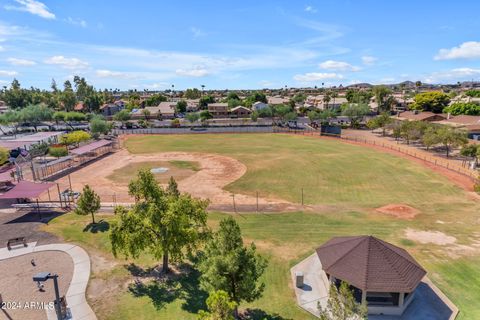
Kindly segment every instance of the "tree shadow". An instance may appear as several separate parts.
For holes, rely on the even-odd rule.
[[[159,310],[175,300],[179,297],[177,288],[175,288],[175,284],[171,280],[163,281],[149,281],[148,283],[144,283],[137,279],[129,286],[129,290],[133,295],[135,297],[149,297],[153,304],[156,309]]]
[[[205,302],[209,294],[200,288],[200,272],[188,264],[184,264],[177,266],[176,270],[166,275],[161,272],[158,268],[144,268],[132,263],[125,266],[131,275],[137,278],[134,283],[129,286],[129,291],[136,297],[146,296],[150,298],[155,308],[160,309],[177,299],[183,299],[182,309],[190,313],[196,314],[201,310],[206,310],[206,306]]]
[[[288,319],[281,316],[277,314],[270,314],[260,309],[246,309],[243,313],[240,318],[243,320],[291,320],[293,319]]]
[[[89,223],[83,230],[83,232],[90,232],[92,233],[105,232],[109,230],[110,226],[109,222],[108,222],[104,220],[100,220],[99,222],[95,223]]]

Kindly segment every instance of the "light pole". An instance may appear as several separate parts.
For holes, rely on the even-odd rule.
[[[55,305],[57,317],[57,320],[62,320],[62,317],[60,305],[60,298],[58,284],[58,275],[56,274],[52,274],[48,272],[42,272],[33,276],[33,281],[38,283],[38,284],[40,288],[40,283],[45,282],[49,279],[53,279],[54,283],[55,297]]]

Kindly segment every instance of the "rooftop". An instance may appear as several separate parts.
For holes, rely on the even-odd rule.
[[[405,250],[388,243],[372,236],[351,236],[349,237],[336,237],[328,241],[316,250],[324,271],[336,278],[343,280],[356,287],[365,291],[384,292],[412,292],[427,273]]]

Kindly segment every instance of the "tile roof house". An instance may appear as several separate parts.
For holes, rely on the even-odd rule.
[[[76,111],[80,112],[84,110],[85,108],[84,103],[82,102],[78,102],[74,107],[74,111]]]
[[[232,117],[239,118],[248,118],[252,112],[251,110],[245,107],[241,106],[236,106],[238,107],[235,107],[230,110],[230,114]]]
[[[228,103],[209,103],[208,106],[208,110],[211,115],[215,118],[224,118],[228,117],[229,113],[228,112]]]
[[[158,111],[163,119],[171,119],[175,117],[175,111],[176,103],[174,102],[162,102],[157,106],[158,110]]]
[[[338,285],[342,281],[346,282],[353,288],[357,301],[367,305],[369,314],[378,314],[401,315],[411,302],[417,287],[426,274],[426,272],[407,251],[372,236],[349,236],[332,238],[316,250],[322,269],[326,274],[329,281]]]
[[[400,120],[411,121],[426,121],[430,122],[435,121],[441,121],[447,119],[447,115],[441,114],[437,114],[430,112],[407,111],[406,111],[397,114],[396,119]]]

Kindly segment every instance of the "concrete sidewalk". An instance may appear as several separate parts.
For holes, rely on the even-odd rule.
[[[66,294],[67,305],[71,315],[70,319],[75,320],[96,320],[97,318],[95,314],[87,302],[85,295],[90,275],[91,266],[90,263],[90,259],[86,251],[80,247],[72,244],[51,244],[36,246],[36,242],[31,242],[25,247],[21,247],[10,251],[6,248],[0,248],[0,261],[34,252],[51,251],[60,251],[66,253],[72,258],[74,265],[72,280]],[[47,315],[50,320],[53,315],[53,319],[56,319],[55,312],[48,312]]]

